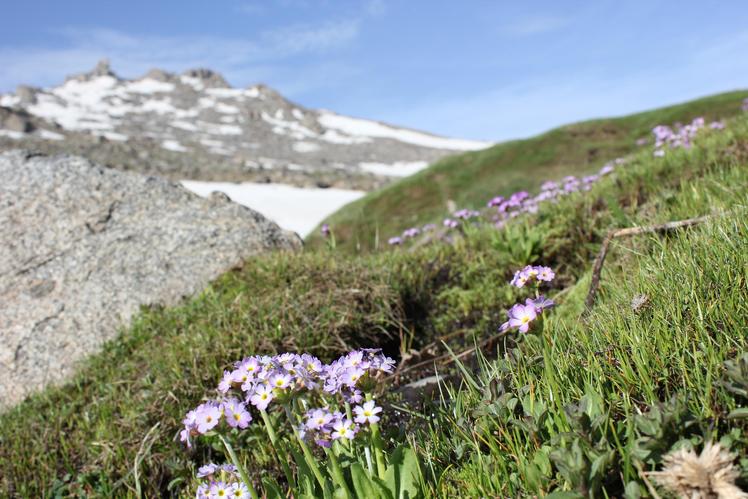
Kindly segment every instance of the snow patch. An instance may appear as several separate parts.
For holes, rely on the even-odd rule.
[[[151,78],[146,78],[141,80],[130,82],[126,85],[125,89],[130,92],[148,94],[152,93],[167,92],[173,91],[175,87],[172,83],[155,80]]]
[[[16,140],[24,139],[25,135],[23,132],[20,132],[9,130],[0,129],[0,137],[7,137]]]
[[[179,152],[186,152],[188,149],[175,140],[164,140],[161,145],[162,148],[172,151]]]
[[[295,142],[292,146],[293,150],[300,153],[306,153],[318,151],[320,148],[320,146],[314,143],[310,142],[301,141],[299,142]]]
[[[238,107],[218,102],[214,107],[215,111],[225,114],[238,114],[240,111]]]
[[[214,191],[222,192],[228,195],[233,201],[256,210],[277,223],[283,228],[294,231],[304,236],[310,232],[326,217],[344,205],[363,196],[365,192],[330,188],[326,189],[308,189],[279,184],[235,183],[191,181],[186,180],[181,183],[189,190],[201,196],[207,196]]]
[[[359,167],[364,171],[378,175],[394,177],[403,177],[411,175],[427,167],[429,162],[423,161],[415,161],[413,162],[397,162],[390,164],[371,162],[365,162],[359,163]]]
[[[476,150],[489,147],[492,143],[468,140],[447,138],[410,130],[392,127],[378,122],[343,116],[329,112],[321,112],[318,117],[319,124],[329,129],[335,129],[354,137],[371,137],[388,138],[425,147],[455,150]]]
[[[66,139],[65,138],[65,136],[61,134],[50,131],[48,130],[43,129],[39,130],[38,135],[43,139],[48,140],[52,140],[57,141]]]

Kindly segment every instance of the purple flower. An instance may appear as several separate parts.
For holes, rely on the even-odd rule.
[[[255,406],[259,410],[264,411],[273,399],[274,397],[272,388],[266,385],[260,385],[255,388],[254,393],[250,398],[250,403]]]
[[[421,230],[424,232],[435,230],[437,226],[435,224],[431,223],[424,225]]]
[[[231,387],[233,382],[233,377],[232,372],[228,371],[224,371],[222,379],[218,386],[218,391],[222,393],[227,393]]]
[[[420,234],[420,229],[414,227],[405,230],[402,235],[403,238],[411,238],[415,237]]]
[[[330,234],[330,229],[329,224],[326,223],[322,225],[320,231],[322,236],[324,237],[328,237]]]
[[[521,288],[527,283],[528,277],[524,272],[520,271],[516,271],[513,278],[510,282],[511,285],[516,287]]]
[[[291,375],[283,373],[279,373],[271,376],[269,380],[269,383],[272,388],[275,389],[283,390],[287,388],[291,385],[292,378]]]
[[[219,424],[221,417],[221,412],[219,406],[212,404],[203,404],[197,408],[196,420],[197,424],[197,431],[202,434],[205,434],[214,428]]]
[[[356,429],[353,422],[346,418],[335,422],[332,427],[333,431],[331,435],[334,440],[343,439],[343,438],[351,440],[355,437]]]
[[[401,237],[395,236],[388,239],[388,244],[391,245],[398,245],[402,244],[402,240]]]
[[[542,266],[540,267],[536,267],[537,273],[536,277],[540,281],[550,282],[555,279],[555,274],[553,270],[549,267]]]
[[[250,493],[247,487],[244,483],[235,482],[229,486],[230,492],[230,497],[233,499],[250,499],[251,497]]]
[[[333,419],[332,414],[326,409],[316,409],[308,413],[307,416],[306,427],[311,430],[319,430],[325,427],[331,423]]]
[[[239,428],[243,429],[247,427],[252,420],[250,413],[247,410],[244,404],[239,403],[225,409],[225,416],[228,424],[233,428]]]
[[[528,331],[531,322],[536,319],[537,315],[534,305],[515,304],[509,311],[509,319],[508,324],[509,328],[517,328],[520,332],[524,333]]]
[[[448,228],[454,228],[458,227],[459,223],[457,220],[449,219],[451,218],[447,218],[443,220],[443,225]]]
[[[346,369],[343,375],[343,383],[349,387],[354,388],[359,380],[364,376],[365,372],[362,368],[352,367],[347,369]]]
[[[710,128],[716,130],[720,130],[725,128],[725,124],[721,121],[715,121],[710,123]]]
[[[497,196],[488,201],[487,206],[490,207],[495,207],[500,205],[504,200],[505,199],[501,196]]]
[[[547,298],[543,295],[538,296],[540,297],[534,299],[528,298],[526,301],[526,305],[535,307],[535,312],[539,314],[543,311],[547,309],[552,308],[555,304],[552,299]]]
[[[230,498],[231,489],[230,485],[227,484],[222,481],[213,482],[210,486],[210,498]]]
[[[218,465],[211,463],[202,466],[198,469],[197,478],[204,478],[213,475],[216,471],[220,469]]]
[[[382,408],[375,405],[375,401],[371,400],[360,406],[356,406],[353,410],[356,415],[355,422],[361,424],[365,423],[370,424],[377,423],[380,419],[380,417],[376,415],[382,412]]]
[[[203,483],[198,486],[196,493],[196,499],[210,499],[210,491],[209,489],[210,485],[206,483]]]
[[[741,108],[744,111],[748,111],[748,98],[745,98],[743,102]]]

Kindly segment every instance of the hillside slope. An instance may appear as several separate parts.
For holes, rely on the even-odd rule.
[[[415,435],[415,446],[428,468],[429,497],[517,497],[567,491],[556,497],[623,496],[624,486],[630,497],[649,497],[637,469],[661,469],[663,453],[685,441],[700,445],[707,439],[720,440],[743,460],[747,459],[746,420],[728,416],[747,402],[735,395],[747,381],[738,374],[725,379],[724,362],[738,359],[748,348],[745,208],[748,194],[748,115],[730,121],[725,131],[703,131],[690,149],[677,149],[658,159],[646,148],[585,193],[571,194],[498,231],[489,223],[469,230],[452,244],[433,244],[412,252],[396,251],[357,256],[325,251],[267,255],[223,276],[201,295],[175,308],[145,310],[129,330],[83,366],[75,382],[34,396],[0,418],[0,490],[11,496],[126,496],[141,490],[145,496],[191,495],[197,464],[223,460],[218,450],[200,441],[189,454],[177,438],[185,412],[213,390],[228,362],[246,355],[283,351],[310,352],[328,361],[350,348],[377,346],[404,362],[412,348],[425,351],[426,363],[444,353],[442,338],[457,351],[494,337],[510,306],[525,297],[508,283],[516,269],[528,264],[552,265],[557,275],[547,291],[558,304],[541,333],[515,334],[482,350],[497,357],[458,370],[456,384],[443,386],[445,400],[403,411],[392,384],[379,397],[387,407],[382,423],[390,446]],[[712,214],[713,219],[699,228],[669,236],[649,235],[626,243],[606,264],[599,299],[590,316],[581,316],[592,261],[606,232],[616,228],[657,223]],[[267,441],[250,436],[243,445],[254,480],[280,474]],[[629,308],[634,293],[648,297],[639,314]]]
[[[338,248],[369,250],[408,227],[430,222],[439,223],[449,212],[450,201],[458,208],[482,208],[490,198],[522,190],[535,190],[542,180],[557,180],[566,175],[582,175],[595,171],[608,161],[635,151],[643,146],[636,143],[642,138],[650,147],[653,141],[651,129],[660,124],[685,123],[701,115],[708,120],[731,117],[740,112],[742,100],[748,97],[748,91],[736,91],[716,95],[676,105],[623,117],[588,121],[564,126],[532,138],[503,143],[484,150],[446,157],[419,173],[370,194],[342,208],[326,220],[334,230]],[[307,240],[312,245],[320,245],[321,239],[315,230]]]

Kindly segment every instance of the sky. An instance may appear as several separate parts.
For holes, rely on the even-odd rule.
[[[529,136],[559,125],[590,118],[627,114],[714,93],[748,87],[748,7],[744,0],[689,0],[491,1],[469,0],[239,0],[17,1],[1,0],[0,92],[11,92],[19,83],[45,87],[61,83],[66,75],[91,69],[100,58],[109,58],[116,74],[132,79],[155,67],[178,72],[198,66],[218,70],[233,86],[242,87],[264,82],[299,104],[456,137],[495,141]]]

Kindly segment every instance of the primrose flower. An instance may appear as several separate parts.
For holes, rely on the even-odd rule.
[[[254,393],[250,398],[250,403],[255,406],[259,410],[264,411],[273,399],[274,397],[272,388],[263,384],[255,387]]]
[[[305,425],[310,430],[319,430],[325,427],[331,423],[333,419],[333,416],[328,410],[319,408],[312,411],[307,414],[307,419]]]
[[[209,490],[211,498],[229,498],[231,491],[230,486],[225,483],[221,481],[217,481],[212,483]]]
[[[217,405],[209,404],[203,404],[198,407],[196,416],[197,430],[199,433],[204,434],[216,427],[219,423],[221,418],[221,410]]]
[[[224,371],[222,379],[218,386],[218,391],[222,393],[227,393],[231,386],[234,381],[232,372],[228,371]]]
[[[457,220],[449,219],[451,218],[447,218],[443,220],[443,225],[448,228],[454,228],[458,227],[459,223]]]
[[[543,295],[541,295],[535,299],[528,298],[526,301],[526,305],[531,306],[535,308],[536,313],[541,313],[544,309],[552,308],[555,304],[552,299],[547,298]]]
[[[234,499],[250,499],[251,497],[250,493],[247,487],[244,483],[240,483],[236,482],[230,486],[230,497]]]
[[[375,401],[371,400],[365,403],[361,406],[356,406],[353,410],[356,415],[355,422],[361,424],[366,423],[370,424],[377,423],[380,419],[380,417],[376,415],[382,412],[382,408],[375,405]]]
[[[388,244],[391,245],[400,245],[402,242],[402,238],[397,236],[395,236],[388,239]]]
[[[198,470],[197,477],[202,478],[210,476],[216,473],[220,468],[218,465],[211,463],[201,466]]]
[[[356,430],[353,422],[346,418],[336,421],[333,425],[333,431],[331,435],[334,440],[343,439],[343,438],[351,440],[355,437]]]
[[[517,328],[521,333],[526,333],[529,329],[530,323],[537,318],[537,313],[534,305],[516,304],[508,311],[509,319],[502,327],[502,330],[512,329]]]
[[[355,367],[346,369],[343,375],[343,383],[349,387],[353,388],[365,373],[365,370]]]
[[[282,390],[287,388],[290,386],[292,379],[291,375],[282,373],[280,374],[276,374],[270,377],[269,382],[274,389],[278,389]]]
[[[205,483],[198,485],[198,487],[196,493],[196,499],[210,499],[210,495],[209,484]]]
[[[536,278],[540,281],[550,282],[550,281],[554,280],[555,276],[555,272],[549,267],[542,266],[540,267],[536,267],[537,273]]]
[[[405,230],[402,235],[403,238],[411,238],[415,237],[420,234],[420,229],[415,227],[413,227]]]
[[[239,403],[232,407],[225,409],[225,415],[228,425],[234,428],[239,428],[243,429],[247,427],[252,420],[252,417],[246,408],[244,404]]]
[[[513,278],[510,282],[511,285],[520,288],[524,287],[524,286],[527,282],[528,276],[521,271],[516,271]]]

